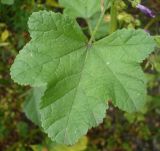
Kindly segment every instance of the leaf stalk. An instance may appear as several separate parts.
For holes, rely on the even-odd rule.
[[[110,24],[109,31],[110,34],[114,32],[115,30],[116,32],[117,26],[117,7],[115,1],[116,0],[112,1],[110,13],[111,15],[111,20]]]
[[[91,35],[91,37],[88,43],[90,46],[94,40],[94,37],[100,25],[105,13],[104,2],[104,0],[101,0],[101,14],[95,28],[94,29]]]

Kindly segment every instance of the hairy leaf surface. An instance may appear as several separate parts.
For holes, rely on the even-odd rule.
[[[42,98],[40,111],[41,115],[42,126],[49,136],[58,143],[71,144],[75,143],[82,135],[86,134],[89,128],[96,126],[103,121],[107,107],[107,101],[112,100],[114,104],[123,110],[130,112],[137,111],[141,109],[145,102],[146,90],[146,83],[144,75],[139,64],[141,62],[153,51],[155,43],[153,39],[148,34],[141,30],[126,30],[128,29],[119,30],[107,37],[96,42],[91,45],[87,44],[87,39],[82,32],[76,21],[65,16],[51,12],[43,11],[32,14],[29,20],[29,28],[32,39],[20,52],[15,61],[11,69],[11,75],[14,80],[21,84],[28,84],[32,86],[35,86],[47,84],[47,88]]]

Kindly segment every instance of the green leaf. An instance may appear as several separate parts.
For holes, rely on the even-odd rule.
[[[23,105],[23,110],[26,115],[31,121],[37,125],[41,126],[40,115],[40,109],[39,105],[41,100],[41,98],[43,95],[46,88],[44,87],[38,87],[36,88],[32,88],[29,93],[29,94],[26,99]]]
[[[12,5],[14,2],[14,0],[1,0],[2,5],[3,4]]]
[[[12,79],[21,84],[27,84],[34,86],[47,84],[47,88],[42,98],[40,111],[41,115],[42,126],[51,139],[59,143],[70,144],[74,144],[82,136],[87,133],[88,129],[96,126],[103,121],[107,107],[107,101],[112,100],[114,104],[123,110],[130,112],[138,111],[144,106],[146,93],[146,80],[139,64],[152,52],[155,46],[155,43],[151,36],[142,30],[129,30],[125,29],[116,31],[111,35],[96,42],[91,45],[87,44],[87,39],[82,32],[76,21],[63,15],[45,11],[40,11],[32,15],[29,20],[29,29],[32,39],[20,52],[11,68],[11,73]]]
[[[87,39],[83,34],[80,28],[76,22],[68,17],[64,17],[60,14],[56,14],[52,12],[42,11],[35,13],[30,17],[28,22],[30,34],[32,39],[20,52],[20,53],[16,58],[16,60],[11,69],[11,74],[12,78],[20,84],[26,85],[28,84],[36,86],[41,86],[49,82],[53,79],[53,75],[58,66],[61,64],[60,58],[63,58],[72,52],[76,52],[82,47],[86,45]],[[76,72],[80,70],[78,68],[73,72],[78,73]],[[81,63],[76,64],[80,66],[81,66]],[[74,60],[76,61],[76,57]]]
[[[89,18],[95,14],[96,13],[101,11],[101,5],[100,0],[68,0],[70,1],[66,0],[61,0],[59,1],[61,5],[65,7],[65,14],[68,14],[69,16],[76,17]],[[103,0],[105,1],[105,5],[108,1],[108,0]]]

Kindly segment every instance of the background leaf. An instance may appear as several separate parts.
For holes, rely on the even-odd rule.
[[[26,99],[23,105],[23,110],[28,118],[34,123],[37,125],[39,125],[41,128],[40,112],[40,105],[39,107],[41,99],[41,98],[43,95],[46,88],[44,87],[36,87],[38,88],[34,87],[36,88],[32,88],[29,93],[29,94]]]
[[[61,0],[59,1],[61,5],[65,7],[65,13],[69,15],[69,16],[76,17],[80,17],[88,19],[89,18],[95,14],[96,13],[101,11],[101,5],[100,0],[75,0],[77,1],[73,0]],[[107,4],[108,0],[104,0],[105,4]]]
[[[108,16],[104,16],[104,17],[101,24],[100,25],[96,33],[95,38],[96,39],[104,38],[105,36],[109,35],[109,20],[108,22],[105,18]],[[92,29],[94,29],[96,25],[98,19],[100,15],[100,13],[97,13],[89,19],[88,20],[88,21],[91,25]]]

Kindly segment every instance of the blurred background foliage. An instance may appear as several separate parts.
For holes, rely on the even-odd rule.
[[[146,106],[141,113],[129,114],[112,107],[112,104],[107,112],[106,117],[100,126],[89,131],[86,137],[83,137],[75,146],[69,146],[59,145],[52,142],[49,139],[38,126],[29,120],[30,116],[29,114],[25,114],[25,109],[31,107],[30,101],[34,99],[29,95],[36,92],[31,92],[29,87],[22,87],[14,83],[11,79],[9,73],[10,67],[17,53],[30,39],[29,34],[27,31],[27,22],[28,18],[32,12],[44,9],[59,12],[63,12],[63,7],[59,5],[58,1],[54,0],[1,0],[0,3],[0,151],[160,151],[160,37],[158,36],[160,33],[160,0],[144,0],[142,3],[153,10],[156,16],[155,18],[150,18],[141,13],[138,9],[132,7],[130,3],[126,0],[117,0],[117,24],[116,29],[124,28],[141,28],[146,30],[149,34],[154,35],[157,43],[157,47],[155,51],[148,59],[143,62],[142,67],[145,71],[148,82],[148,97],[146,98],[148,102]],[[100,27],[96,36],[96,39],[100,39],[109,34],[109,25],[111,18],[108,10],[104,17],[103,22]],[[89,36],[87,24],[82,18],[77,19],[84,32]],[[97,14],[91,18],[90,23],[91,27],[95,26],[99,14]],[[37,115],[35,116],[38,125],[39,120]],[[30,112],[30,114],[36,114],[34,112]]]

